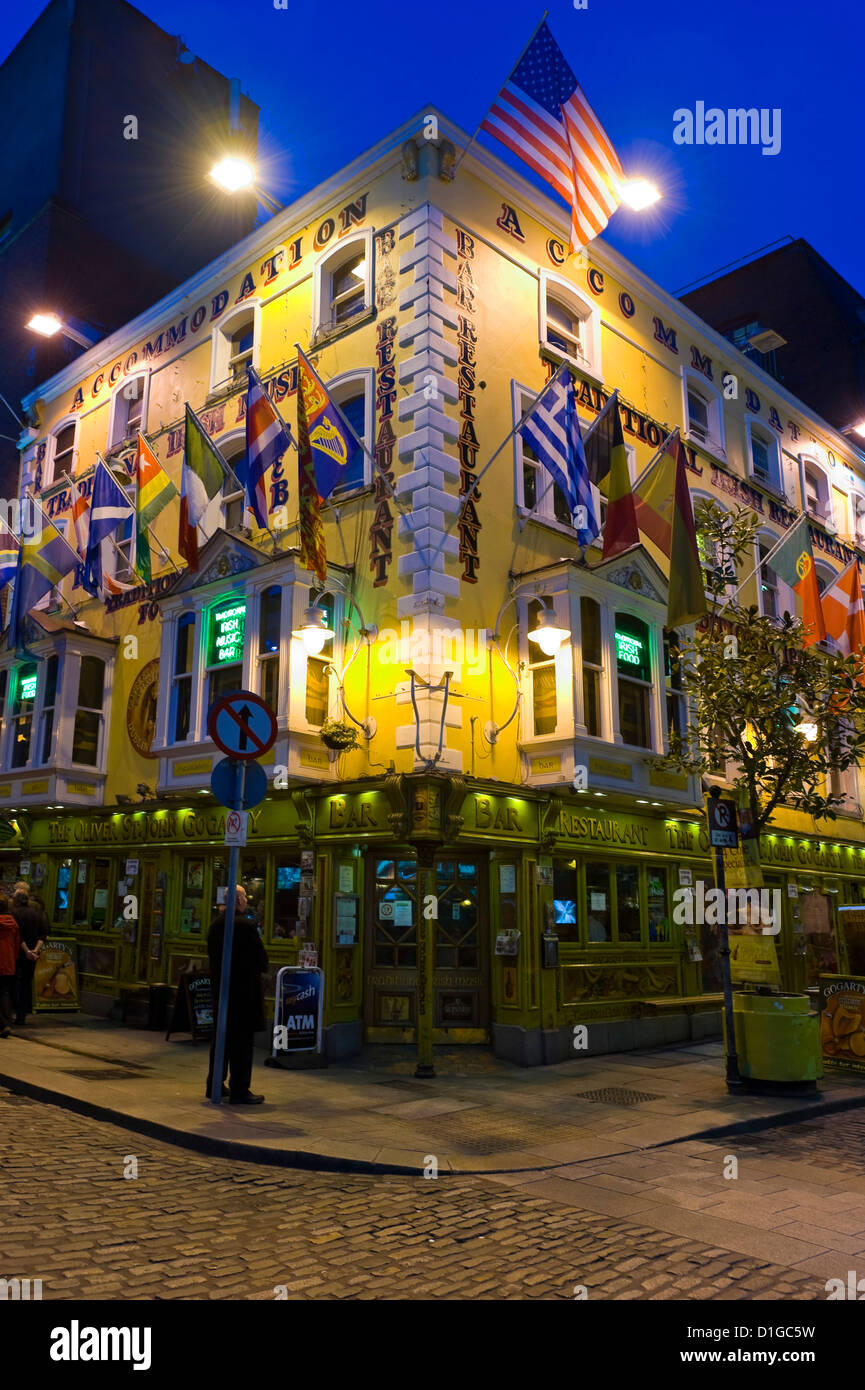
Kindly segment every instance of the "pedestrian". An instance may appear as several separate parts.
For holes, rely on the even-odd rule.
[[[15,1020],[18,1025],[26,1024],[27,1015],[33,1011],[32,996],[35,965],[48,934],[48,924],[44,909],[40,909],[25,883],[19,882],[14,887],[10,911],[18,924],[22,943],[15,974]]]
[[[247,913],[247,893],[239,885],[236,890],[236,902],[224,1061],[222,1083],[229,1074],[229,1088],[223,1085],[222,1094],[235,1104],[261,1104],[265,1096],[254,1094],[250,1088],[253,1060],[254,1033],[266,1027],[261,977],[268,967],[268,958],[254,921]],[[211,923],[208,936],[208,951],[216,1006],[214,1010],[214,1037],[211,1045],[206,1094],[210,1099],[214,1078],[216,1031],[218,1024],[218,999],[220,987],[225,921],[224,909]]]
[[[9,912],[9,900],[5,893],[0,890],[0,1037],[5,1038],[9,1036],[13,1016],[17,963],[22,947],[21,936],[17,921]]]

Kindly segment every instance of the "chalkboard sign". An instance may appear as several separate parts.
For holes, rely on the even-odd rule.
[[[188,970],[180,973],[174,1007],[166,1038],[177,1032],[191,1032],[193,1042],[210,1041],[214,1030],[214,1002],[211,976],[209,972]]]

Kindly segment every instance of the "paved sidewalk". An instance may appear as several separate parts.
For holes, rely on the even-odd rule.
[[[187,1147],[235,1158],[320,1170],[417,1174],[435,1157],[440,1173],[523,1174],[555,1184],[560,1177],[587,1176],[594,1160],[620,1158],[640,1169],[641,1151],[680,1141],[716,1141],[719,1137],[865,1104],[865,1081],[840,1073],[827,1074],[815,1095],[806,1097],[730,1096],[725,1087],[721,1043],[713,1042],[583,1058],[544,1068],[519,1068],[476,1048],[436,1050],[437,1078],[417,1081],[411,1048],[377,1047],[348,1062],[310,1070],[264,1069],[257,1054],[253,1086],[268,1097],[261,1107],[212,1106],[203,1097],[207,1048],[87,1015],[41,1017],[0,1043],[0,1085]]]

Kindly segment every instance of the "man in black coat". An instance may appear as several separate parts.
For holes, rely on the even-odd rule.
[[[268,968],[268,957],[254,922],[247,914],[247,894],[241,886],[236,891],[236,907],[233,938],[223,1080],[230,1071],[229,1090],[223,1086],[223,1092],[233,1104],[261,1104],[265,1097],[250,1092],[254,1034],[266,1027],[261,976]],[[208,936],[208,950],[215,1001],[215,1022],[206,1092],[211,1097],[215,1059],[216,1027],[221,976],[225,920],[224,910],[211,923]]]
[[[15,987],[15,1006],[16,1024],[21,1025],[26,1024],[27,1016],[32,1010],[32,987],[36,961],[48,934],[48,925],[44,914],[32,903],[26,883],[20,882],[15,885],[10,907],[11,914],[18,924],[22,943],[22,949],[16,968]]]

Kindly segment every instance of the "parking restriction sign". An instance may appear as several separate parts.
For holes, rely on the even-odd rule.
[[[240,810],[233,810],[228,812],[226,819],[225,842],[226,846],[247,846],[248,813]]]

